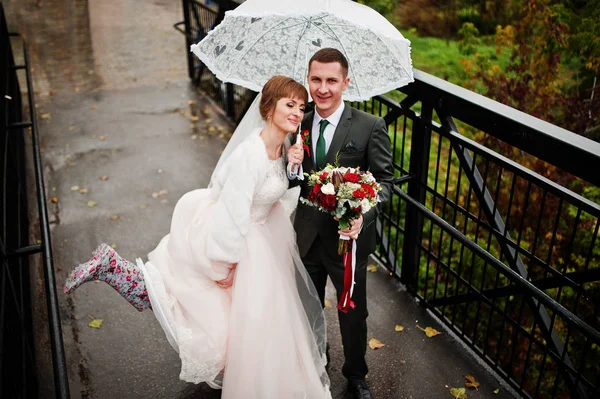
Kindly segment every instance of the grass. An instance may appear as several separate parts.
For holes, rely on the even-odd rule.
[[[451,82],[460,85],[467,77],[464,71],[464,67],[460,64],[460,60],[464,58],[471,58],[460,53],[457,40],[449,40],[431,37],[420,37],[414,31],[408,30],[401,30],[402,34],[410,41],[412,50],[411,55],[413,67]],[[496,56],[496,50],[495,46],[482,44],[478,48],[479,53],[488,55],[493,62],[497,62],[503,68],[508,64],[509,54],[505,51]]]

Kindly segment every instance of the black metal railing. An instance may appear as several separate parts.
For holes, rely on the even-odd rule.
[[[48,220],[32,85],[27,48],[23,43],[23,64],[15,64],[10,38],[19,36],[8,31],[3,8],[0,3],[0,101],[2,105],[0,112],[0,175],[2,179],[0,186],[1,209],[0,214],[2,229],[0,233],[0,375],[1,379],[0,396],[28,398],[37,396],[34,346],[32,328],[29,264],[30,255],[40,253],[43,259],[45,290],[48,312],[48,326],[50,333],[56,397],[69,398],[68,382],[57,298],[56,294]],[[28,220],[25,163],[25,138],[28,132],[31,136],[36,194],[41,238],[39,243],[30,243],[30,225]],[[27,91],[27,107],[29,120],[25,120],[18,74],[18,70],[23,72]]]
[[[600,393],[597,377],[600,373],[600,243],[598,239],[600,212],[600,144],[596,143],[419,71],[415,71],[416,82],[398,91],[353,106],[384,117],[388,124],[392,142],[397,183],[391,201],[385,205],[378,224],[380,244],[376,257],[406,284],[409,290],[479,356],[526,398],[591,398]]]
[[[233,122],[239,122],[257,93],[240,86],[222,82],[195,56],[190,52],[187,57],[189,77],[197,86],[209,95]],[[225,12],[236,7],[238,2],[230,0],[208,1],[204,3],[193,0],[183,0],[184,20],[175,24],[175,28],[185,35],[186,41],[186,47],[189,51],[191,45],[197,43],[203,39],[209,31],[213,29],[224,17]]]
[[[477,355],[524,397],[539,398],[593,398],[600,393],[600,262],[600,145],[584,138],[422,72],[415,70],[415,83],[395,91],[352,106],[383,117],[387,122],[391,139],[396,180],[391,200],[384,206],[378,222],[379,246],[375,256],[429,309]],[[203,18],[192,17],[195,7],[205,7],[193,0],[184,0],[187,38],[200,31],[197,42],[219,21],[217,8],[212,10],[215,17],[209,25],[202,25]],[[202,87],[202,77],[211,75],[192,54],[188,54],[191,78]],[[222,91],[208,93],[225,108]],[[209,81],[215,87],[226,86],[212,76]],[[221,16],[228,5],[221,2]]]

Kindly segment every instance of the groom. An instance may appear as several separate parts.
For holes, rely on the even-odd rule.
[[[358,110],[344,104],[342,96],[350,81],[348,74],[348,62],[341,52],[332,48],[324,48],[315,53],[309,63],[308,80],[309,90],[315,104],[315,110],[306,114],[303,120],[301,129],[310,131],[307,153],[298,145],[290,147],[287,158],[292,162],[301,163],[302,167],[297,176],[289,171],[290,187],[301,184],[301,196],[307,199],[309,191],[306,179],[300,173],[321,169],[328,163],[334,164],[337,153],[339,166],[358,167],[364,171],[370,170],[383,189],[379,194],[382,201],[389,200],[393,175],[392,158],[387,128],[383,119]],[[356,398],[366,399],[374,397],[365,380],[368,370],[365,359],[367,340],[367,325],[366,276],[368,256],[376,249],[375,221],[378,210],[374,208],[353,222],[348,229],[340,231],[337,222],[331,216],[298,202],[294,224],[300,255],[315,285],[323,305],[328,275],[334,284],[339,299],[344,287],[344,267],[341,256],[337,252],[339,235],[343,234],[357,240],[357,254],[354,291],[352,298],[356,307],[346,313],[338,311],[345,361],[342,372],[349,382],[348,389]]]

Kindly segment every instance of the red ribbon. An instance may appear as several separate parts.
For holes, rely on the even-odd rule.
[[[345,252],[343,258],[345,270],[344,271],[344,288],[342,294],[338,303],[337,307],[341,312],[347,313],[350,308],[354,309],[355,305],[351,298],[351,290],[353,282],[352,273],[352,250]]]

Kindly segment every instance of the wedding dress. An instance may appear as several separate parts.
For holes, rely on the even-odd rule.
[[[283,156],[275,161],[269,159],[258,128],[229,156],[214,178],[210,188],[195,190],[184,195],[175,206],[170,232],[148,256],[148,262],[136,261],[144,274],[152,308],[170,343],[180,356],[182,364],[180,379],[196,383],[206,382],[215,387],[223,387],[222,398],[230,399],[249,398],[259,399],[330,398],[329,381],[325,369],[325,321],[317,294],[300,260],[296,245],[295,233],[288,214],[280,200],[289,186]],[[226,278],[233,263],[237,263],[233,287],[223,290],[214,282]]]

